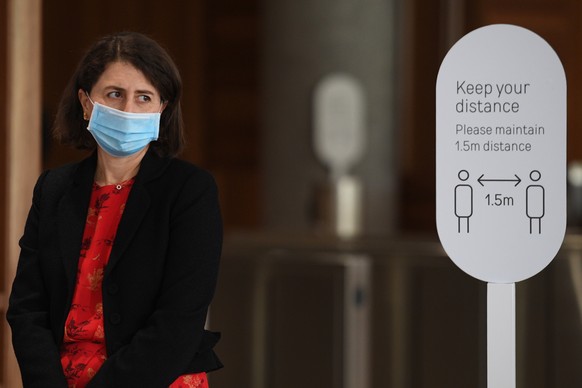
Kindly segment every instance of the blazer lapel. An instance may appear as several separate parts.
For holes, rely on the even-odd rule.
[[[79,164],[79,168],[72,174],[72,181],[70,187],[65,192],[58,205],[57,225],[59,238],[59,243],[63,257],[64,265],[68,280],[69,287],[74,288],[76,280],[78,265],[84,230],[93,184],[97,160],[96,151],[92,156],[84,160]],[[158,158],[150,149],[142,161],[139,171],[125,207],[124,213],[121,219],[105,273],[108,274],[122,257],[125,250],[130,243],[150,205],[150,196],[147,189],[146,184],[160,175],[168,164],[170,160]]]
[[[122,257],[124,252],[131,241],[150,205],[150,197],[148,192],[136,179],[130,193],[121,219],[118,228],[107,266],[106,265],[105,276],[109,274]]]
[[[106,277],[122,258],[124,253],[132,240],[151,204],[151,199],[147,187],[147,183],[160,175],[168,163],[168,159],[162,159],[157,157],[150,148],[144,157],[128,198],[123,214],[118,227],[115,239],[107,266],[105,272]]]
[[[88,208],[92,189],[92,185],[96,162],[96,156],[94,155],[79,164],[79,168],[73,173],[71,185],[60,200],[58,207],[57,225],[59,238],[59,242],[63,258],[64,265],[68,280],[69,287],[73,288],[76,280],[78,263]]]

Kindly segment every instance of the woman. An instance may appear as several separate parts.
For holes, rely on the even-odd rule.
[[[180,105],[181,81],[176,67],[166,52],[154,41],[138,33],[122,33],[103,38],[87,52],[67,86],[56,117],[54,133],[61,142],[83,149],[95,150],[86,160],[42,173],[35,187],[32,205],[20,243],[21,251],[16,277],[11,292],[7,317],[12,329],[13,343],[25,387],[207,387],[206,372],[222,367],[212,349],[220,335],[204,330],[206,314],[215,289],[222,238],[222,228],[215,183],[208,173],[190,164],[174,158],[183,146],[182,118]]]

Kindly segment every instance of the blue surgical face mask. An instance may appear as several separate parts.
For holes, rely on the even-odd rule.
[[[136,153],[145,148],[150,142],[158,139],[161,113],[134,113],[122,111],[94,102],[89,98],[93,105],[93,109],[89,123],[87,128],[91,133],[100,147],[109,154],[116,157],[125,157]]]

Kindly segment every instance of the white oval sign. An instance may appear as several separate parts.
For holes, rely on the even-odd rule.
[[[314,97],[314,144],[316,153],[321,160],[329,166],[334,175],[342,175],[360,159],[364,151],[365,143],[364,100],[362,88],[359,82],[349,75],[337,73],[325,77],[317,86]]]
[[[436,85],[436,196],[438,234],[444,249],[457,266],[472,276],[491,283],[512,283],[534,276],[551,262],[561,246],[566,229],[566,80],[561,61],[547,42],[529,30],[514,25],[490,25],[476,30],[461,38],[450,50],[441,64]]]

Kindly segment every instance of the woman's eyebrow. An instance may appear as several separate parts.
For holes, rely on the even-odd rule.
[[[104,90],[114,90],[125,91],[126,89],[122,87],[118,86],[114,84],[112,84],[104,87]]]
[[[151,95],[155,94],[155,92],[151,90],[147,89],[139,89],[141,90],[136,90],[135,93],[138,94],[151,94]]]
[[[127,89],[123,87],[115,85],[116,84],[112,84],[107,86],[103,89],[108,90],[116,90],[120,91],[127,92]],[[139,89],[134,91],[134,94],[145,94],[154,95],[155,93],[156,92],[150,89]]]

